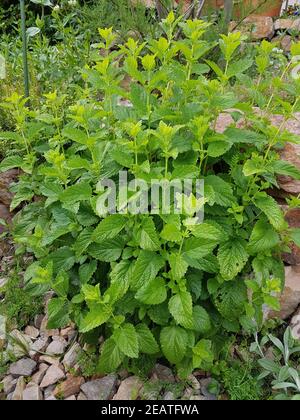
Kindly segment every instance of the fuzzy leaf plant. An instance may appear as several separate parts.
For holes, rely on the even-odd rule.
[[[36,299],[51,289],[57,294],[48,304],[49,328],[61,328],[73,320],[83,335],[106,338],[99,352],[99,373],[115,372],[122,364],[137,363],[139,358],[153,362],[164,357],[184,378],[194,369],[210,369],[218,359],[230,333],[259,331],[263,321],[262,309],[265,304],[277,311],[279,303],[275,297],[284,287],[284,269],[280,253],[287,250],[293,233],[286,223],[282,209],[267,191],[278,188],[277,174],[300,180],[300,172],[296,167],[280,159],[280,151],[287,141],[298,143],[300,138],[272,125],[270,117],[273,112],[282,113],[286,122],[299,108],[300,82],[290,76],[291,63],[286,63],[272,74],[271,66],[273,46],[265,41],[257,47],[254,58],[240,58],[241,34],[222,35],[218,45],[205,39],[210,24],[200,20],[182,22],[171,13],[162,23],[165,36],[140,43],[132,39],[116,48],[113,29],[100,29],[101,42],[98,46],[101,50],[94,63],[81,71],[86,86],[75,90],[72,106],[68,107],[58,91],[47,94],[39,110],[27,110],[23,99],[15,95],[4,101],[16,123],[16,132],[1,133],[1,138],[10,138],[18,145],[19,153],[2,160],[1,171],[20,166],[24,173],[13,189],[15,195],[11,208],[19,210],[14,222],[14,238],[18,255],[27,251],[36,258],[25,272],[26,290]],[[204,223],[195,224],[195,213],[188,209],[182,212],[130,214],[128,208],[139,196],[138,188],[123,198],[121,188],[116,189],[117,210],[106,212],[104,204],[110,192],[101,188],[101,179],[117,180],[120,171],[130,179],[141,179],[150,190],[151,180],[191,179],[204,181],[204,200],[197,200],[192,189],[190,197],[204,213]],[[229,126],[223,131],[219,129],[219,116],[224,113],[232,117]],[[210,61],[210,52],[217,48],[222,52],[219,62]],[[257,83],[250,82],[250,74],[257,74]],[[178,25],[182,30],[182,38],[177,40]],[[124,80],[130,80],[129,88],[125,88]]]

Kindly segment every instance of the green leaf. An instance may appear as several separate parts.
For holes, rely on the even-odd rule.
[[[65,137],[73,141],[83,145],[87,145],[88,143],[88,138],[87,134],[83,131],[82,130],[70,127],[67,127],[63,129],[62,134]]]
[[[224,241],[224,237],[226,237],[226,233],[218,227],[212,224],[208,223],[202,223],[192,227],[191,230],[192,233],[195,237],[209,240],[213,241],[217,244],[223,241]]]
[[[140,247],[145,250],[154,251],[156,251],[160,249],[160,243],[154,222],[153,222],[152,218],[148,217],[143,220],[139,234]]]
[[[61,247],[63,248],[58,248],[47,256],[45,260],[46,263],[51,262],[49,261],[53,262],[53,270],[56,274],[57,273],[61,271],[68,271],[72,268],[75,263],[75,256],[73,251],[68,247]]]
[[[67,273],[66,272],[63,272],[59,273],[52,285],[53,290],[55,291],[58,296],[62,297],[66,297],[69,291],[69,277]]]
[[[221,206],[227,207],[231,207],[236,201],[236,199],[233,194],[233,191],[231,185],[219,177],[214,175],[211,175],[205,178],[205,184],[206,188],[209,187],[213,188],[214,193],[214,197],[215,203]]]
[[[211,328],[211,324],[209,315],[206,310],[202,307],[197,305],[198,306],[194,306],[193,310],[194,330],[203,335],[207,334],[210,330]]]
[[[113,338],[120,351],[130,358],[138,358],[139,354],[139,346],[138,335],[133,325],[129,323],[126,323],[115,330],[114,335],[113,333]]]
[[[273,162],[270,165],[270,169],[275,173],[279,175],[288,176],[289,176],[297,180],[300,180],[300,171],[296,166],[286,161],[281,160]]]
[[[92,194],[92,190],[89,183],[87,182],[81,182],[79,183],[74,185],[67,188],[61,193],[60,198],[61,201],[68,204],[75,203],[79,201],[89,200],[91,198]]]
[[[272,249],[280,243],[280,239],[278,234],[265,218],[261,218],[255,225],[252,232],[249,243],[247,248],[250,254],[253,255]]]
[[[156,277],[159,271],[164,265],[164,259],[159,255],[153,252],[149,251],[141,251],[134,267],[132,276],[131,281],[131,287],[135,290],[139,290],[143,286]]]
[[[11,169],[16,168],[21,168],[24,162],[24,161],[21,156],[8,156],[8,157],[2,160],[0,164],[0,172],[4,172]]]
[[[291,238],[295,244],[299,247],[300,247],[300,229],[298,228],[293,228],[292,230],[291,228],[290,234]]]
[[[124,216],[117,214],[107,216],[104,220],[103,219],[95,229],[93,233],[93,240],[98,243],[100,243],[105,240],[108,239],[114,239],[122,230],[125,227],[127,220]]]
[[[98,264],[96,260],[92,260],[91,262],[87,263],[84,264],[79,267],[79,275],[80,283],[83,284],[88,283],[97,269],[97,264]]]
[[[212,342],[209,340],[201,339],[196,345],[193,349],[193,367],[195,368],[199,368],[201,367],[203,362],[208,363],[212,363],[214,359],[214,354],[212,350]]]
[[[212,239],[196,238],[190,238],[186,240],[185,241],[183,247],[182,255],[186,260],[186,257],[194,259],[196,259],[204,257],[211,253],[217,245],[216,241]],[[185,261],[189,262],[188,260]]]
[[[89,227],[87,227],[79,234],[75,242],[74,243],[72,248],[75,252],[77,258],[78,258],[85,252],[88,247],[93,241],[92,236],[93,232],[93,228]]]
[[[127,292],[129,287],[133,269],[133,263],[129,260],[124,260],[114,266],[110,274],[111,280],[111,288],[108,289],[106,293],[111,295],[113,291],[113,296],[110,297],[114,301],[118,300],[124,296]]]
[[[170,299],[168,304],[169,310],[176,322],[184,327],[188,329],[193,329],[193,306],[191,294],[188,292],[180,291]]]
[[[120,239],[110,239],[104,241],[100,243],[94,243],[89,246],[87,251],[89,255],[98,260],[106,262],[112,262],[118,260],[120,257],[124,246],[124,242]]]
[[[165,225],[160,235],[165,240],[171,242],[180,242],[182,238],[182,235],[180,229],[174,224],[170,223]]]
[[[241,272],[245,265],[248,260],[249,255],[246,250],[246,242],[239,238],[235,238],[227,242],[220,246],[218,253],[218,259],[220,266],[220,273],[222,277],[226,280],[231,280],[237,276]]]
[[[136,331],[138,335],[138,339],[140,351],[143,353],[148,354],[155,354],[159,352],[159,347],[152,333],[147,325],[142,323],[136,326]]]
[[[164,279],[159,277],[150,280],[143,286],[139,289],[135,296],[135,298],[145,304],[152,305],[156,305],[160,304],[166,300],[167,296],[166,284]]]
[[[230,142],[234,144],[253,144],[257,146],[261,146],[265,144],[267,140],[265,136],[254,131],[247,130],[245,129],[241,129],[230,127],[224,133],[227,137]]]
[[[168,307],[165,303],[161,303],[163,304],[152,306],[148,311],[149,318],[154,322],[154,323],[162,326],[167,325],[170,317],[170,313]]]
[[[188,336],[185,330],[178,326],[169,326],[162,329],[160,336],[160,341],[163,353],[167,359],[170,363],[177,364],[181,362],[184,357],[186,353],[187,347]]]
[[[286,229],[287,224],[284,219],[283,213],[280,207],[275,200],[275,199],[265,193],[260,193],[256,195],[254,200],[254,204],[266,215],[269,221],[276,230],[279,231]]]
[[[184,278],[188,268],[188,263],[183,259],[185,258],[181,255],[183,254],[175,253],[171,253],[168,258],[171,269],[171,275],[174,280],[179,280],[183,278]]]
[[[124,358],[124,354],[120,350],[115,341],[111,338],[104,342],[101,352],[98,364],[97,370],[101,373],[114,373],[121,364]]]
[[[231,149],[232,145],[232,143],[223,141],[212,141],[214,142],[210,142],[207,149],[208,156],[213,157],[219,157],[223,155]]]
[[[50,300],[47,307],[48,321],[47,328],[51,329],[62,328],[66,326],[70,322],[68,301],[64,298],[58,297],[60,298],[54,298]]]
[[[89,306],[89,312],[84,315],[81,320],[80,324],[79,329],[81,333],[85,333],[94,329],[107,322],[111,316],[112,312],[111,313],[111,308],[104,304],[98,303],[94,303]]]

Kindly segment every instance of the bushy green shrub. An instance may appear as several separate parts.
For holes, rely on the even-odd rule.
[[[97,369],[102,372],[114,371],[124,362],[142,356],[153,361],[164,356],[184,377],[195,368],[210,369],[226,341],[225,332],[256,331],[262,326],[262,305],[278,309],[279,302],[273,295],[284,286],[284,271],[280,256],[290,241],[291,232],[297,242],[297,231],[289,230],[280,206],[265,190],[278,187],[277,173],[300,179],[300,172],[292,165],[280,160],[278,150],[288,141],[299,142],[299,138],[270,123],[270,114],[275,110],[283,114],[285,122],[299,107],[300,82],[288,76],[292,63],[287,63],[278,77],[269,70],[273,45],[265,41],[258,47],[255,60],[237,58],[242,36],[237,33],[222,36],[219,43],[225,66],[204,59],[217,44],[202,40],[210,25],[198,20],[181,23],[184,39],[174,40],[179,21],[171,14],[162,22],[166,36],[141,44],[130,38],[126,44],[111,50],[116,38],[111,29],[99,30],[103,39],[97,61],[83,70],[84,87],[74,91],[74,105],[65,107],[65,97],[58,92],[49,93],[38,110],[28,110],[22,97],[13,94],[4,104],[16,121],[16,131],[0,134],[17,144],[21,152],[6,158],[1,164],[1,171],[18,166],[25,172],[14,189],[13,209],[23,206],[15,220],[14,238],[20,253],[28,251],[37,259],[24,273],[28,292],[37,298],[51,288],[58,294],[48,304],[49,328],[64,327],[72,318],[81,332],[105,336]],[[99,182],[107,177],[117,181],[119,170],[126,171],[129,179],[143,179],[150,189],[151,180],[204,179],[204,198],[196,198],[194,190],[189,193],[195,208],[185,207],[181,214],[147,214],[133,215],[124,211],[139,195],[137,190],[124,200],[117,191],[120,212],[106,215],[102,205],[108,191],[103,192]],[[217,129],[218,117],[223,111],[233,116],[232,124],[221,134]],[[253,66],[260,74],[254,85],[247,73]],[[196,224],[195,209],[205,212],[204,224]],[[131,79],[129,90],[124,88],[124,78]],[[292,54],[299,55],[299,45],[293,45]],[[260,105],[260,113],[253,106]]]

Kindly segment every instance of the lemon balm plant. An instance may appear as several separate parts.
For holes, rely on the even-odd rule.
[[[82,334],[104,335],[105,340],[100,350],[99,372],[109,372],[141,356],[153,360],[164,357],[184,376],[196,368],[210,369],[218,358],[229,332],[258,331],[262,324],[262,307],[266,304],[277,310],[279,304],[274,295],[284,286],[284,271],[280,256],[293,237],[297,242],[297,231],[289,230],[280,206],[265,190],[277,186],[277,173],[300,179],[300,172],[292,165],[279,159],[279,151],[287,141],[299,142],[299,138],[271,125],[269,116],[274,107],[288,119],[299,107],[300,82],[289,77],[288,66],[267,83],[281,88],[283,94],[270,96],[266,82],[273,48],[267,41],[258,48],[255,60],[237,58],[242,39],[239,33],[223,35],[219,42],[224,62],[218,64],[208,60],[209,52],[218,45],[202,40],[210,25],[200,20],[181,22],[172,13],[161,23],[166,36],[141,44],[132,39],[117,48],[111,49],[116,40],[111,28],[99,30],[103,41],[97,47],[102,51],[92,66],[86,66],[83,71],[85,87],[76,89],[74,104],[66,110],[64,97],[55,92],[48,94],[39,110],[26,110],[23,98],[13,95],[4,102],[16,122],[16,132],[0,134],[15,141],[22,154],[8,156],[1,164],[1,171],[19,166],[24,172],[14,189],[13,209],[23,206],[15,218],[13,234],[18,253],[31,252],[37,260],[25,272],[26,289],[36,298],[51,288],[57,294],[48,304],[49,328],[62,327],[73,319]],[[192,189],[189,199],[205,212],[204,223],[196,224],[194,212],[188,209],[180,213],[132,214],[125,209],[140,196],[138,189],[123,198],[120,186],[116,188],[115,197],[120,205],[113,213],[105,213],[102,205],[112,192],[101,188],[101,180],[117,181],[120,170],[131,179],[143,180],[150,189],[151,180],[204,180],[204,199],[198,199]],[[225,112],[233,116],[232,124],[221,134],[217,129],[219,115]],[[258,83],[247,90],[243,88],[249,69],[256,69],[260,75]],[[179,24],[182,28],[183,39],[175,40]],[[123,81],[130,78],[130,88],[125,90]],[[295,44],[293,54],[299,54]]]

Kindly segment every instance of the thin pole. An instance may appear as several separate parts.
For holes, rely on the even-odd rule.
[[[22,46],[23,56],[23,67],[24,81],[24,85],[25,97],[28,98],[30,93],[29,90],[29,73],[28,66],[27,47],[26,26],[25,4],[25,0],[20,0],[21,22],[21,28],[23,47]]]

